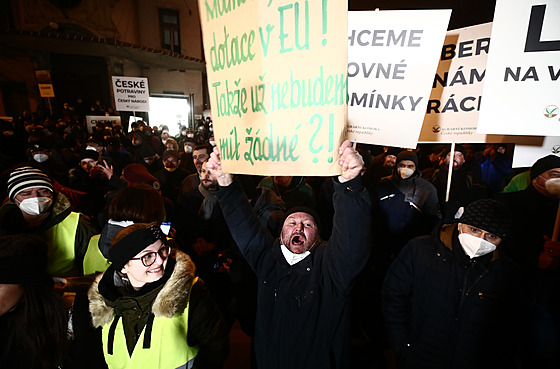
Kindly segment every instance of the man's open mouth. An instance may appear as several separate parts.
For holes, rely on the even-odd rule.
[[[297,235],[292,238],[292,244],[295,245],[303,245],[304,243],[304,238],[301,236]]]

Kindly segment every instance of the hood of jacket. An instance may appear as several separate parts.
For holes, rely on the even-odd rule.
[[[175,257],[176,261],[175,267],[169,279],[164,285],[153,302],[152,311],[155,317],[163,317],[170,318],[179,313],[185,308],[185,303],[189,300],[190,296],[191,287],[195,277],[195,266],[188,255],[178,250]],[[104,297],[99,293],[99,283],[105,273],[101,273],[95,280],[88,292],[89,302],[90,300],[89,309],[91,314],[94,327],[100,327],[112,321],[114,314],[114,309],[106,304]]]
[[[99,246],[98,244],[99,249],[105,258],[109,259],[109,250],[113,239],[119,231],[125,227],[115,224],[107,223],[104,227],[101,233],[99,240]]]

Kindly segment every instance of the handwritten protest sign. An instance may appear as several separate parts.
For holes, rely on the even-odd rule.
[[[477,132],[516,135],[560,136],[560,63],[560,0],[497,0],[492,31],[492,44],[487,66]]]
[[[349,103],[348,101],[349,138],[359,142],[412,148],[416,147],[441,49],[452,10],[416,10],[414,11],[369,11],[349,12],[348,50]]]
[[[117,111],[140,111],[145,112],[150,110],[149,105],[149,95],[148,80],[147,78],[114,76],[112,78],[114,95],[116,108]]]
[[[347,87],[346,67],[347,57],[346,33],[347,27],[347,2],[334,0],[304,1],[272,0],[268,1],[224,0],[199,0],[202,28],[215,137],[222,156],[222,165],[227,172],[268,175],[333,175],[341,172],[337,160],[337,150],[345,135]]]

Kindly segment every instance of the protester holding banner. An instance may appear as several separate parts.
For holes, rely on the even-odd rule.
[[[258,368],[345,368],[344,348],[347,342],[348,295],[352,281],[367,261],[369,253],[370,219],[370,203],[368,193],[362,189],[360,173],[364,162],[348,141],[344,141],[339,150],[339,161],[342,166],[342,175],[333,178],[335,191],[333,198],[335,210],[332,235],[329,241],[324,242],[319,239],[318,218],[312,210],[304,208],[294,208],[288,215],[282,228],[280,239],[276,239],[263,228],[243,193],[240,184],[229,174],[222,172],[219,151],[215,148],[208,165],[216,172],[220,188],[216,194],[228,225],[240,250],[256,274],[259,281],[254,347]]]

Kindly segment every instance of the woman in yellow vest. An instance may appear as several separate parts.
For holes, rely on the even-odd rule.
[[[221,368],[228,354],[229,344],[228,332],[220,313],[201,280],[195,277],[195,266],[188,256],[180,251],[172,252],[158,224],[137,223],[121,230],[113,239],[109,253],[111,266],[97,278],[89,291],[89,308],[94,326],[102,329],[103,354],[109,368]]]

